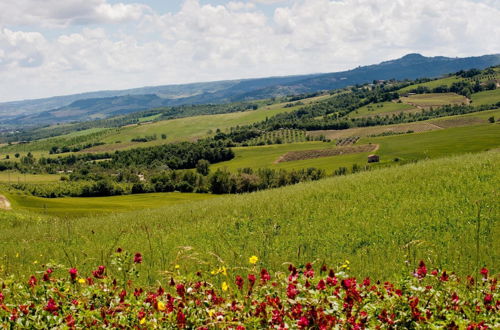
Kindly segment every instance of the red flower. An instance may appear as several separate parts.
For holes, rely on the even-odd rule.
[[[32,287],[36,286],[37,282],[37,280],[35,276],[33,275],[32,275],[29,280],[28,283],[30,286],[30,287],[34,288]]]
[[[493,299],[493,298],[492,294],[487,294],[484,298],[484,304],[487,305],[491,304],[491,303]]]
[[[103,265],[99,266],[97,270],[92,271],[92,274],[95,278],[102,279],[104,278],[105,268],[105,266],[101,266]]]
[[[182,284],[178,284],[176,287],[177,294],[182,297],[184,297],[185,293],[185,286]]]
[[[244,283],[244,279],[239,275],[237,275],[235,280],[235,284],[236,284],[239,290],[242,290]]]
[[[309,263],[307,264],[306,265],[306,271],[304,273],[305,276],[309,278],[315,277],[314,276],[314,269],[313,269],[311,264]]]
[[[182,311],[180,309],[177,314],[177,323],[178,327],[183,328],[185,327],[186,323],[186,317]]]
[[[368,278],[368,277],[363,280],[363,285],[366,287],[370,286],[371,283],[370,278]]]
[[[443,271],[442,276],[441,274],[440,280],[444,282],[449,280],[449,277],[447,273],[445,272],[447,271]]]
[[[425,264],[424,261],[421,260],[419,264],[419,266],[414,275],[420,279],[424,278],[427,274],[427,269]]]
[[[44,274],[43,276],[43,280],[47,282],[48,281],[50,280],[50,274],[54,271],[50,268],[48,268]]]
[[[0,292],[0,304],[2,304],[5,298],[2,292]]]
[[[52,298],[50,298],[47,303],[47,305],[43,308],[44,310],[52,313],[57,311],[59,308],[59,307],[56,303]]]
[[[75,281],[78,275],[78,272],[76,268],[70,268],[69,271],[70,277],[72,281]]]
[[[250,284],[250,288],[252,288],[254,285],[256,280],[256,276],[253,274],[249,274],[247,277]]]
[[[489,272],[487,268],[483,267],[480,271],[481,272],[479,273],[483,275],[483,278],[487,278],[488,276],[488,274]]]
[[[302,316],[297,323],[297,325],[301,328],[305,328],[309,326],[309,320],[304,316]]]
[[[287,297],[291,299],[293,299],[297,296],[298,292],[295,285],[291,283],[289,283],[287,289]]]
[[[137,252],[134,257],[134,263],[138,264],[142,263],[143,259],[141,253]]]
[[[75,320],[71,314],[69,315],[65,318],[66,324],[68,327],[72,328],[74,327],[76,322],[75,321]]]
[[[270,280],[271,278],[267,270],[266,269],[262,269],[260,275],[261,281],[265,283],[266,282]]]
[[[321,291],[321,290],[325,290],[326,286],[325,282],[322,278],[317,285],[317,289]]]

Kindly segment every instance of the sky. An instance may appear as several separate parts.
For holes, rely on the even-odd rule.
[[[409,53],[420,53],[426,56],[440,56],[459,57],[500,53],[500,0],[224,0],[0,0],[0,102],[45,97],[100,90],[110,90],[181,83],[339,71],[401,57]]]

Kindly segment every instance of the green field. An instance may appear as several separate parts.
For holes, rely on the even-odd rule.
[[[450,87],[454,82],[458,82],[463,80],[463,78],[455,77],[457,76],[451,76],[453,77],[449,77],[435,80],[423,83],[417,84],[412,85],[401,89],[397,92],[404,93],[405,93],[411,90],[415,89],[419,87],[426,87],[430,89],[445,85],[446,86]]]
[[[41,269],[38,262],[51,260],[56,263],[78,264],[81,272],[87,271],[97,263],[107,264],[109,254],[118,247],[131,251],[141,251],[147,261],[143,266],[151,283],[161,275],[156,270],[171,269],[175,263],[180,265],[182,271],[211,270],[199,260],[215,261],[213,253],[226,263],[235,267],[246,264],[249,255],[258,255],[264,267],[279,269],[284,261],[299,263],[314,260],[331,264],[348,259],[355,274],[388,279],[397,277],[405,268],[405,259],[413,266],[420,258],[440,268],[456,270],[459,274],[470,273],[476,265],[476,243],[479,244],[479,264],[488,266],[493,274],[499,271],[500,246],[498,238],[500,234],[498,187],[500,183],[500,152],[489,152],[422,162],[339,177],[277,189],[249,194],[222,197],[210,200],[165,207],[158,209],[84,218],[71,221],[13,212],[0,212],[0,248],[4,273],[26,276]],[[190,257],[179,257],[180,247],[193,247]],[[478,220],[480,224],[479,240],[476,239]]]
[[[469,152],[477,152],[500,147],[500,124],[484,124],[475,126],[456,127],[441,129],[436,126],[435,131],[380,137],[363,137],[356,145],[361,145],[370,143],[377,144],[381,147],[377,153],[381,156],[381,163],[392,163],[395,157],[404,160],[416,160],[426,158],[433,158]],[[335,147],[334,143],[314,142],[305,143],[263,146],[234,148],[236,156],[233,160],[212,165],[212,169],[225,168],[232,171],[245,167],[256,168],[268,167],[272,168],[295,169],[314,167],[332,171],[341,167],[349,167],[356,163],[362,165],[366,164],[367,155],[372,152],[286,162],[276,164],[275,161],[281,156],[290,151],[323,149]],[[462,121],[467,120],[462,117]]]
[[[472,95],[471,100],[472,98],[472,105],[476,106],[483,105],[497,104],[500,100],[500,88],[496,88],[498,89],[487,91],[485,91],[473,94]]]
[[[22,174],[18,172],[10,172],[4,171],[6,172],[0,172],[0,183],[6,184],[13,183],[47,183],[60,181],[60,175],[46,174]]]
[[[413,106],[408,104],[403,103],[391,102],[382,102],[380,103],[373,103],[362,107],[358,109],[351,113],[350,117],[356,118],[359,117],[363,117],[379,115],[383,115],[391,113],[397,113],[417,109]]]
[[[218,196],[207,194],[175,193],[164,193],[142,194],[120,196],[104,197],[80,198],[41,198],[18,193],[9,192],[1,194],[6,196],[12,204],[12,208],[17,211],[28,211],[36,213],[50,215],[65,218],[71,218],[94,215],[116,213],[121,213],[146,209],[152,209],[177,204],[204,200],[213,198]]]
[[[450,104],[454,104],[458,105],[463,104],[468,104],[469,101],[464,96],[453,93],[430,93],[426,94],[421,94],[411,95],[407,97],[401,97],[402,102],[416,106],[423,107],[441,106]]]

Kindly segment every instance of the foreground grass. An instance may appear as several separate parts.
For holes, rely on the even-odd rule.
[[[488,265],[497,273],[500,255],[500,238],[498,191],[500,184],[500,152],[489,152],[417,163],[394,168],[390,168],[250,194],[224,197],[158,209],[69,220],[9,212],[0,212],[0,262],[4,274],[28,274],[40,269],[40,260],[51,260],[69,265],[77,264],[84,270],[89,270],[97,262],[107,264],[111,252],[120,246],[130,251],[142,251],[147,262],[148,280],[153,281],[159,277],[158,270],[171,269],[176,263],[185,271],[207,270],[201,256],[188,258],[179,255],[180,247],[189,246],[203,255],[216,254],[226,263],[237,267],[249,255],[259,255],[263,266],[277,269],[285,261],[299,263],[318,259],[330,263],[348,258],[357,275],[390,279],[400,272],[406,259],[415,262],[422,258],[442,268],[453,269],[462,274],[471,272],[479,265]]]

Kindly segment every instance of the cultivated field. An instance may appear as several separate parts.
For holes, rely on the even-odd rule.
[[[371,117],[377,115],[390,115],[405,112],[420,111],[419,109],[409,104],[393,102],[383,102],[379,103],[375,103],[363,106],[355,111],[349,116],[353,118],[366,117]]]
[[[455,105],[468,104],[469,100],[464,96],[453,93],[430,93],[428,94],[421,94],[411,95],[407,97],[401,97],[401,102],[417,107],[424,108],[437,107],[450,104]]]

